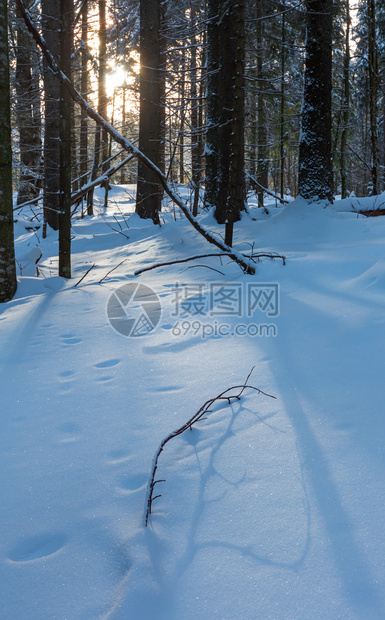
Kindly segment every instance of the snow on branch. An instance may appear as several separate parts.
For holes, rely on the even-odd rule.
[[[106,182],[117,172],[130,161],[135,157],[132,153],[131,155],[127,156],[123,161],[110,168],[95,180],[87,184],[82,186],[78,191],[72,194],[71,199],[71,205],[78,203],[89,191],[98,186]]]

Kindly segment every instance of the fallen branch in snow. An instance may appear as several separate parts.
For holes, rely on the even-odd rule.
[[[222,400],[227,401],[229,405],[232,400],[239,400],[246,389],[254,390],[261,394],[275,399],[276,397],[266,393],[259,389],[247,383],[255,367],[253,367],[245,380],[244,384],[231,387],[225,390],[217,396],[206,401],[198,411],[181,427],[169,435],[162,441],[154,459],[146,504],[144,523],[147,528],[149,516],[152,512],[152,502],[162,495],[154,495],[154,491],[155,485],[166,480],[155,480],[159,457],[165,446],[171,439],[180,435],[188,429],[192,430],[192,426],[204,417],[208,413],[210,413],[210,407],[215,403]],[[228,394],[235,390],[241,390],[236,394]]]
[[[280,197],[269,190],[260,184],[253,176],[248,173],[246,173],[246,177],[250,179],[255,185],[261,189],[266,193],[283,204],[289,204],[289,201]]]
[[[199,255],[194,256],[183,259],[179,259],[172,261],[161,263],[155,264],[151,266],[140,269],[134,272],[134,275],[139,275],[147,271],[158,268],[175,264],[177,264],[208,257],[217,257],[226,256],[231,257],[231,253],[225,252],[219,253],[210,253]],[[286,263],[286,256],[270,253],[257,253],[244,257],[254,262],[260,258],[267,257],[271,259],[275,259],[278,258],[282,260],[284,266]]]
[[[245,273],[251,274],[255,274],[255,269],[245,257],[242,253],[238,252],[214,236],[200,224],[198,220],[191,214],[187,206],[182,199],[172,188],[168,183],[167,178],[156,165],[129,141],[124,137],[89,105],[76,89],[68,78],[60,69],[55,59],[49,50],[46,42],[37,29],[29,12],[25,6],[23,0],[16,0],[16,4],[27,26],[38,46],[40,48],[49,67],[55,76],[67,90],[71,97],[86,113],[91,118],[111,136],[113,140],[122,146],[123,149],[132,154],[156,175],[164,190],[171,199],[181,210],[187,219],[198,232],[210,243],[216,246],[223,252],[228,253],[229,257],[240,265]]]
[[[108,275],[114,271],[121,265],[129,259],[125,259],[122,261],[115,267],[109,271],[108,271],[106,275],[101,278],[98,283],[100,284],[103,280],[107,278]]]
[[[83,186],[76,192],[72,194],[71,199],[71,205],[81,202],[80,201],[90,190],[107,181],[117,172],[125,165],[135,157],[132,153],[131,155],[127,156],[123,161],[110,168],[95,180]]]
[[[93,264],[78,281],[74,286],[75,287],[77,287],[83,280],[88,274],[96,265],[97,264]]]

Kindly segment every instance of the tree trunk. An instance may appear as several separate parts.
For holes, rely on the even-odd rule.
[[[99,63],[98,72],[98,113],[107,121],[107,105],[106,82],[106,5],[105,0],[99,0],[98,4],[99,12],[99,44],[98,59]],[[106,131],[97,125],[95,129],[94,148],[94,157],[90,180],[93,181],[97,178],[100,164],[108,159],[108,137]],[[93,189],[88,193],[87,202],[87,215],[93,215]]]
[[[257,195],[259,208],[264,206],[264,188],[268,188],[268,175],[269,171],[268,152],[268,135],[265,106],[266,77],[264,67],[264,23],[263,18],[265,11],[265,4],[263,0],[259,0],[257,7],[257,17],[258,21],[257,26],[257,82],[258,87],[257,100],[258,130],[257,134],[258,140],[257,175],[257,180],[259,184]]]
[[[280,104],[280,195],[282,200],[284,197],[284,183],[285,161],[285,147],[284,143],[285,133],[285,73],[286,69],[285,64],[285,45],[286,47],[285,32],[286,23],[285,20],[285,11],[286,5],[285,0],[283,0],[282,7],[281,40],[281,81]]]
[[[81,35],[82,39],[81,43],[82,47],[81,62],[81,93],[84,98],[87,99],[89,83],[88,76],[88,0],[85,0],[82,8],[81,17]],[[79,160],[80,162],[80,187],[87,183],[88,163],[88,119],[87,115],[83,109],[81,109],[80,126]]]
[[[220,0],[209,0],[207,3],[207,79],[206,119],[205,172],[205,189],[204,202],[206,208],[214,208],[217,202],[218,172],[218,143],[220,119],[220,99],[219,88],[220,84],[219,65],[220,50],[219,31],[219,20]]]
[[[378,146],[377,121],[377,107],[378,85],[378,60],[376,34],[376,25],[375,0],[367,0],[368,24],[368,51],[369,73],[369,100],[370,122],[372,161],[372,195],[376,195],[379,193],[378,182],[378,163],[379,159]]]
[[[45,124],[44,147],[44,195],[43,202],[44,220],[54,231],[59,229],[59,217],[60,203],[59,195],[60,179],[60,111],[59,107],[60,91],[60,84],[48,67],[45,58],[43,64],[43,71],[45,98]],[[58,34],[58,25],[60,21],[60,4],[55,0],[42,0],[42,28],[48,47],[55,58],[59,60],[60,52],[60,44]]]
[[[0,195],[0,303],[11,300],[15,294],[17,286],[14,247],[13,216],[12,187],[12,166],[10,100],[8,34],[8,21],[7,0],[0,0],[0,39],[0,186],[1,190]]]
[[[60,202],[59,225],[59,277],[71,278],[71,116],[72,100],[68,91],[63,84],[60,84]],[[73,10],[73,0],[60,0],[60,69],[71,80],[71,74],[72,32]]]
[[[235,58],[233,62],[233,72],[232,107],[230,167],[229,174],[230,179],[226,215],[225,243],[232,247],[233,239],[233,224],[241,218],[241,212],[245,210],[246,195],[245,186],[244,157],[244,74],[245,52],[245,41],[244,22],[245,0],[238,0],[231,12],[231,20],[234,28],[233,49],[235,49]]]
[[[307,16],[306,57],[304,84],[304,93],[301,117],[301,131],[299,147],[299,194],[308,201],[318,200],[333,202],[332,179],[331,144],[331,104],[332,82],[332,34],[333,18],[332,14],[333,6],[332,0],[306,0]]]
[[[192,212],[195,217],[198,211],[198,195],[199,190],[200,174],[198,166],[199,158],[198,127],[198,102],[197,75],[198,71],[197,62],[197,44],[196,27],[197,11],[194,2],[190,2],[190,20],[192,36],[190,42],[191,49],[190,56],[190,101],[191,143],[191,183],[193,195],[193,205]]]
[[[240,26],[243,22],[240,16],[243,10],[243,2],[209,0],[208,43],[208,58],[207,67],[208,77],[207,100],[206,182],[205,201],[206,206],[215,206],[214,214],[218,223],[224,224],[228,222],[229,231],[235,221],[239,220],[241,211],[244,207],[244,172],[242,163],[244,159],[243,146],[243,112],[244,108],[243,65],[244,44],[243,37],[240,33]],[[232,157],[237,171],[231,171]],[[236,182],[239,192],[235,194],[235,187],[230,184]],[[238,168],[238,162],[242,168],[242,173]],[[239,90],[238,83],[242,85]]]
[[[343,114],[343,126],[341,136],[340,172],[341,178],[341,198],[343,199],[347,197],[347,182],[346,159],[347,138],[349,119],[350,93],[350,13],[349,0],[346,0],[346,22],[345,45],[344,68],[344,91]]]
[[[21,165],[17,203],[19,205],[36,197],[39,192],[39,171],[41,156],[41,136],[40,97],[38,86],[38,80],[34,79],[33,69],[37,62],[36,46],[24,23],[20,18],[20,14],[17,9],[18,22],[17,27],[16,68],[15,82],[16,80],[17,105],[16,110],[19,133],[20,161]],[[32,4],[32,0],[26,3],[29,9]]]
[[[140,107],[139,130],[139,148],[157,167],[161,167],[161,141],[162,137],[161,122],[160,45],[160,3],[156,0],[140,0],[140,7]],[[139,161],[138,166],[136,205],[136,211],[141,218],[151,218],[155,224],[159,224],[159,213],[161,206],[162,191],[157,176]]]

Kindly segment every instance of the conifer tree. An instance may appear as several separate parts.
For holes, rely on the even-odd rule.
[[[8,13],[7,0],[0,0],[0,302],[9,301],[15,294],[17,285],[14,249],[13,216],[12,189],[12,161],[11,138],[10,97],[9,63],[8,40]]]
[[[303,104],[301,118],[301,133],[299,147],[299,195],[308,200],[319,200],[332,202],[333,198],[332,181],[331,140],[331,104],[332,82],[332,45],[333,5],[332,0],[306,0],[307,22],[306,51]]]

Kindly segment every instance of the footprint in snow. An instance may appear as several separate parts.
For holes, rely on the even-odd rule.
[[[114,450],[107,453],[107,463],[113,465],[123,463],[128,461],[131,457],[124,448],[120,450]]]
[[[137,474],[135,475],[127,475],[123,477],[121,481],[119,486],[120,490],[126,493],[131,493],[136,491],[144,487],[148,480],[148,476],[144,474]]]
[[[111,360],[106,360],[98,363],[93,367],[101,369],[114,367],[115,366],[119,364],[121,360],[119,359],[109,359]]]
[[[70,443],[78,440],[80,431],[79,425],[73,422],[66,422],[57,427],[60,434],[59,443],[63,444],[66,443]]]
[[[60,336],[62,340],[64,345],[69,345],[78,344],[82,342],[82,340],[74,335],[72,334],[64,334]]]
[[[114,379],[114,377],[113,376],[105,375],[97,378],[96,381],[100,382],[101,383],[106,383]]]
[[[44,558],[53,554],[60,550],[66,542],[67,538],[64,534],[60,533],[52,534],[48,533],[20,540],[14,547],[8,555],[8,559],[13,562],[28,562]]]
[[[63,379],[64,380],[70,380],[73,376],[75,373],[75,372],[71,370],[67,370],[59,373],[59,377]]]

